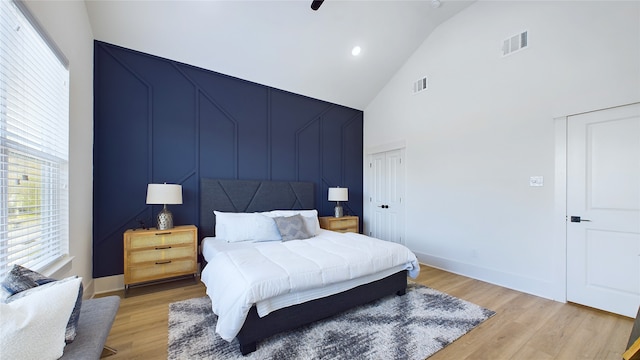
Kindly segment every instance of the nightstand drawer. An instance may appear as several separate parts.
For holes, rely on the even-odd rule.
[[[353,228],[357,228],[358,224],[358,220],[356,219],[351,218],[347,219],[338,218],[337,220],[332,221],[332,225],[331,223],[332,228],[336,229],[337,230]]]
[[[132,282],[143,282],[161,279],[169,277],[192,274],[196,265],[195,259],[183,259],[181,260],[158,260],[143,266],[133,266],[129,268],[128,276]]]
[[[340,218],[332,217],[319,217],[319,221],[321,228],[328,230],[339,232],[352,232],[359,233],[359,218],[356,216],[345,216]]]
[[[195,250],[193,246],[181,246],[161,245],[152,249],[146,250],[141,250],[129,253],[128,260],[130,266],[135,266],[136,264],[153,261],[162,260],[167,260],[193,257]]]
[[[179,231],[175,232],[169,231],[163,231],[147,232],[136,234],[131,234],[129,240],[128,249],[131,250],[149,247],[157,247],[188,243],[193,241],[193,234],[190,232]]]

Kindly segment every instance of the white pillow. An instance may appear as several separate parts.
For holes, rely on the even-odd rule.
[[[302,216],[305,221],[305,225],[307,226],[307,230],[314,236],[319,235],[321,229],[319,223],[317,210],[314,209],[310,210],[275,210],[268,212],[264,212],[260,214],[270,217],[288,217],[293,216],[298,214]]]
[[[65,332],[68,320],[75,305],[80,283],[82,279],[78,277],[71,277],[53,283],[49,286],[42,286],[42,291],[36,291],[27,296],[18,299],[10,303],[0,303],[0,346],[3,358],[12,359],[59,359],[63,354],[65,343]]]
[[[280,241],[281,237],[275,222],[272,218],[263,215],[258,213],[231,213],[214,211],[216,218],[216,237],[221,238],[229,242],[252,241]]]

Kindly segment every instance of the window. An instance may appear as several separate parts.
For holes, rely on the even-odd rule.
[[[0,1],[0,241],[0,275],[6,273],[15,263],[40,271],[68,253],[68,168],[69,74],[66,60],[29,13],[23,4],[18,1]]]

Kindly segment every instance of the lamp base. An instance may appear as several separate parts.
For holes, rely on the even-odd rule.
[[[334,209],[334,217],[339,218],[339,217],[343,217],[343,208],[338,203]]]
[[[158,214],[157,217],[157,229],[160,230],[165,230],[170,229],[174,227],[172,214],[167,208],[165,204],[163,208]]]

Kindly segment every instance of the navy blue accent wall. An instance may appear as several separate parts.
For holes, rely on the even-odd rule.
[[[139,227],[138,219],[153,227],[153,218],[161,207],[145,205],[147,183],[178,183],[183,185],[183,205],[170,205],[175,225],[190,224],[199,225],[198,187],[200,177],[227,179],[302,181],[315,182],[315,202],[320,215],[332,215],[334,204],[327,201],[327,188],[333,186],[349,187],[349,202],[344,204],[346,213],[362,216],[363,111],[358,110],[284,91],[170,60],[97,41],[94,45],[94,198],[93,231],[93,277],[123,274],[123,233],[126,229]]]

